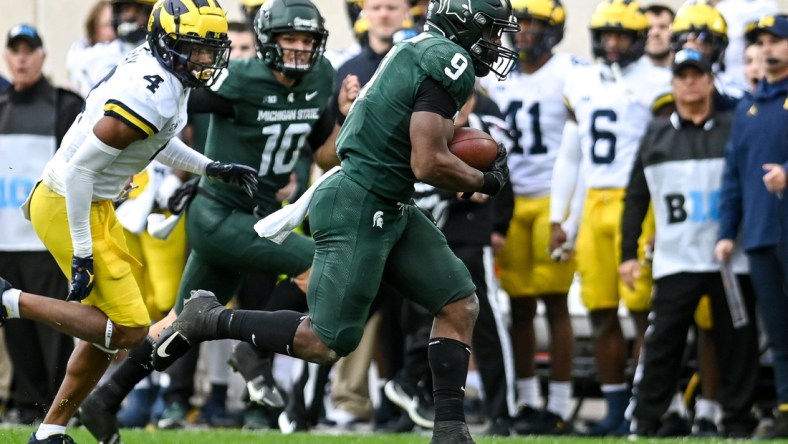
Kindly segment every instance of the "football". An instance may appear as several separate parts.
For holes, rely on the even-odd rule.
[[[492,165],[497,157],[498,145],[496,141],[487,133],[481,130],[465,127],[455,129],[453,138],[448,147],[450,152],[461,159],[468,165],[481,171],[487,171]]]

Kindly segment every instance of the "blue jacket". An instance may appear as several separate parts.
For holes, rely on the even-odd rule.
[[[736,109],[731,136],[726,148],[726,160],[721,201],[720,239],[737,239],[738,228],[742,229],[744,249],[750,251],[759,248],[773,246],[782,241],[788,241],[788,189],[782,199],[767,191],[763,182],[764,171],[762,165],[768,163],[781,164],[788,172],[788,77],[771,85],[763,80],[752,95],[742,99]]]

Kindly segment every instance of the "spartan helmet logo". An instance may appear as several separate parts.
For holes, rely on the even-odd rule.
[[[383,221],[382,216],[383,218],[383,213],[382,211],[378,211],[374,213],[373,218],[373,222],[372,227],[383,228]]]

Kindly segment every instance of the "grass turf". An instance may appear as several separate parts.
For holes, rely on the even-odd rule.
[[[244,444],[248,443],[263,444],[360,444],[365,443],[388,444],[427,444],[430,439],[429,434],[409,434],[397,435],[375,434],[337,434],[297,433],[290,435],[283,435],[276,431],[245,431],[234,429],[203,429],[156,431],[147,431],[140,429],[122,430],[124,444]],[[729,443],[743,443],[752,441],[746,440],[700,439],[638,439],[633,441],[626,438],[545,437],[475,437],[477,444],[535,443],[544,444],[590,444],[635,442],[644,444]],[[34,430],[30,427],[0,427],[0,444],[25,444]],[[96,443],[84,428],[69,429],[69,433],[78,444]],[[788,443],[788,440],[776,440],[769,443]]]

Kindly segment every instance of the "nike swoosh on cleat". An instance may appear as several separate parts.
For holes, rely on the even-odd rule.
[[[251,338],[252,342],[255,346],[257,345],[255,340],[256,338],[255,334],[252,334]]]
[[[163,358],[166,358],[170,356],[170,354],[166,352],[166,349],[169,345],[179,334],[180,333],[175,333],[165,340],[157,349],[157,355]]]

